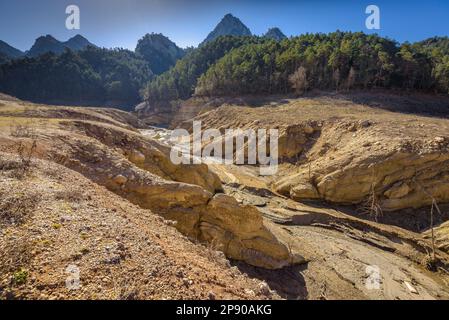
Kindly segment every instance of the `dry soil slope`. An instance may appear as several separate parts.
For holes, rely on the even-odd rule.
[[[0,101],[0,250],[2,254],[0,261],[0,297],[8,299],[20,298],[29,299],[156,299],[263,298],[272,295],[266,286],[250,279],[229,265],[223,254],[210,247],[195,244],[175,229],[178,225],[126,200],[120,192],[124,190],[123,183],[101,171],[99,155],[111,156],[109,165],[120,168],[124,165],[161,186],[173,185],[174,195],[183,188],[205,194],[209,192],[199,186],[187,185],[169,180],[133,166],[118,146],[108,146],[106,141],[93,143],[92,138],[77,132],[77,128],[107,128],[113,132],[135,133],[136,119],[122,112],[99,109],[52,107],[34,105],[8,98]],[[80,290],[67,290],[68,266],[80,268]],[[85,146],[93,149],[81,152],[78,159],[59,157],[63,151],[75,152]],[[185,172],[196,172],[200,176],[205,173],[193,168]],[[186,199],[174,199],[176,204]],[[164,175],[177,174],[165,171]]]

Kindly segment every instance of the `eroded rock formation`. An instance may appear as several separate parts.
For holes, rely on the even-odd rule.
[[[78,121],[65,122],[64,126],[72,127],[78,134],[62,135],[57,138],[64,143],[55,146],[52,152],[55,158],[68,167],[80,172],[99,184],[144,208],[150,209],[167,219],[176,221],[175,227],[184,234],[194,239],[208,242],[231,258],[244,261],[256,266],[273,269],[304,261],[301,256],[292,256],[287,247],[276,239],[266,227],[259,211],[255,207],[239,205],[233,197],[217,193],[223,189],[217,175],[208,170],[207,165],[173,165],[167,155],[167,148],[145,139],[141,135],[122,129],[118,129],[108,125]],[[79,138],[81,136],[91,137],[89,139]]]
[[[226,105],[197,117],[195,120],[202,121],[204,129],[216,128],[222,131],[228,128],[255,129],[279,129],[279,158],[281,165],[279,172],[272,180],[272,190],[298,201],[307,200],[323,200],[334,203],[363,205],[369,200],[386,212],[406,208],[417,208],[429,205],[434,200],[438,202],[449,202],[449,125],[446,119],[432,119],[424,117],[407,115],[399,115],[385,111],[374,111],[364,106],[354,104],[343,101],[333,100],[331,105],[326,98],[318,101],[305,99],[278,107],[274,113],[272,106],[255,108],[230,105]],[[191,129],[191,122],[186,121],[182,126],[187,129]]]

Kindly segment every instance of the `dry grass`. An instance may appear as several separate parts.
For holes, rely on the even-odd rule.
[[[0,243],[0,250],[2,253],[0,256],[0,274],[11,274],[11,278],[10,285],[20,285],[25,283],[27,279],[27,269],[33,257],[33,243],[25,238],[10,238]],[[0,292],[3,290],[0,286]]]
[[[57,191],[55,194],[55,200],[58,200],[63,201],[69,203],[78,203],[87,199],[88,197],[82,191],[78,190],[73,190],[63,189],[65,190]]]
[[[10,238],[0,242],[0,275],[7,275],[6,281],[0,282],[0,293],[3,292],[3,297],[9,300],[14,300],[19,298],[15,292],[15,289],[27,284],[29,277],[29,267],[32,261],[34,252],[33,249],[33,244],[26,238]]]
[[[25,187],[20,188],[22,189],[17,189],[8,192],[4,190],[0,191],[0,226],[4,227],[11,225],[19,225],[24,223],[32,214],[34,210],[39,202],[39,198],[37,194],[30,190]]]

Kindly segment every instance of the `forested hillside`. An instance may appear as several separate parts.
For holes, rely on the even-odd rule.
[[[368,35],[361,33],[350,33],[336,32],[329,34],[308,34],[278,42],[270,41],[246,45],[230,52],[209,68],[207,72],[201,76],[195,91],[197,95],[263,94],[296,92],[301,93],[311,89],[330,89],[334,90],[367,89],[377,87],[422,90],[449,93],[449,61],[447,53],[447,38],[435,39],[414,44],[406,43],[400,46],[394,41],[374,35]]]
[[[95,105],[104,104],[122,107],[131,107],[140,101],[139,92],[154,75],[165,72],[186,54],[187,50],[180,48],[166,37],[161,34],[146,34],[138,43],[135,52],[121,49],[101,49],[91,44],[87,39],[78,35],[65,42],[61,42],[49,35],[38,38],[33,46],[24,57],[8,55],[1,50],[13,48],[5,43],[0,47],[0,91],[34,102]]]
[[[27,100],[50,103],[97,104],[108,102],[130,106],[139,102],[142,98],[149,104],[187,99],[193,96],[220,96],[250,94],[284,94],[291,93],[302,94],[313,89],[345,91],[355,89],[381,88],[444,93],[449,93],[449,39],[445,37],[436,37],[412,44],[408,43],[400,44],[390,39],[362,33],[335,32],[328,34],[307,34],[279,41],[266,36],[222,36],[195,49],[183,50],[161,34],[148,34],[139,41],[135,52],[121,49],[110,50],[91,47],[76,52],[68,50],[61,54],[47,53],[34,58],[21,58],[11,61],[9,57],[0,54],[0,91]]]
[[[263,39],[256,37],[247,37],[223,36],[196,49],[187,54],[183,59],[179,60],[175,66],[167,72],[157,77],[146,86],[142,92],[144,99],[151,102],[176,100],[189,98],[194,92],[198,78],[207,71],[209,67],[231,50],[245,45],[261,43]]]
[[[148,64],[131,51],[119,49],[112,50],[91,47],[78,52],[67,50],[62,54],[47,53],[36,58],[26,58],[12,61],[0,66],[0,91],[22,99],[41,102],[53,101],[93,104],[113,101],[118,104],[131,105],[139,101],[139,89],[149,80],[152,75]]]

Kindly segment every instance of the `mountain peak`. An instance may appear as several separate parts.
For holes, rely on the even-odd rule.
[[[66,41],[66,43],[69,42],[74,42],[72,41],[81,42],[89,42],[86,38],[79,34],[78,34],[74,36],[73,37]]]
[[[58,42],[57,38],[56,40],[52,35],[46,34],[48,35],[38,37],[36,40],[36,42],[45,42],[43,41],[52,42]]]
[[[66,41],[67,42],[62,42],[56,39],[50,35],[42,36],[36,39],[35,43],[32,47],[26,54],[31,57],[35,57],[48,52],[52,52],[56,54],[60,54],[64,52],[65,48],[68,48],[74,51],[81,50],[89,46],[95,46],[81,35],[78,34]]]
[[[251,36],[252,34],[248,27],[243,24],[241,20],[229,13],[226,14],[215,28],[207,37],[202,44],[209,42],[221,36],[229,35],[238,36]]]
[[[78,34],[73,37],[68,40],[76,39],[80,39],[87,40],[86,38],[79,34]]]
[[[156,74],[160,74],[166,71],[176,63],[176,61],[184,56],[185,52],[167,37],[160,33],[152,33],[150,34],[146,34],[143,38],[138,41],[135,51],[143,57],[148,63],[152,71]]]
[[[23,55],[24,53],[21,51],[11,46],[7,43],[1,40],[0,41],[0,54],[1,54],[5,57],[10,59],[14,59],[19,57]]]
[[[233,19],[239,19],[237,18],[230,13],[226,14],[222,19],[222,20]]]
[[[52,52],[58,54],[63,52],[63,47],[61,47],[61,42],[60,42],[52,36],[51,35],[47,35],[45,36],[41,36],[36,39],[35,42],[31,48],[27,53],[27,56],[34,57],[35,57],[48,52]]]
[[[79,34],[78,34],[71,38],[67,41],[63,43],[62,43],[64,47],[70,48],[72,50],[81,50],[89,46],[95,46],[91,43],[84,37]]]
[[[277,41],[280,41],[287,38],[283,32],[277,27],[273,27],[272,29],[271,27],[263,37],[273,39]]]

